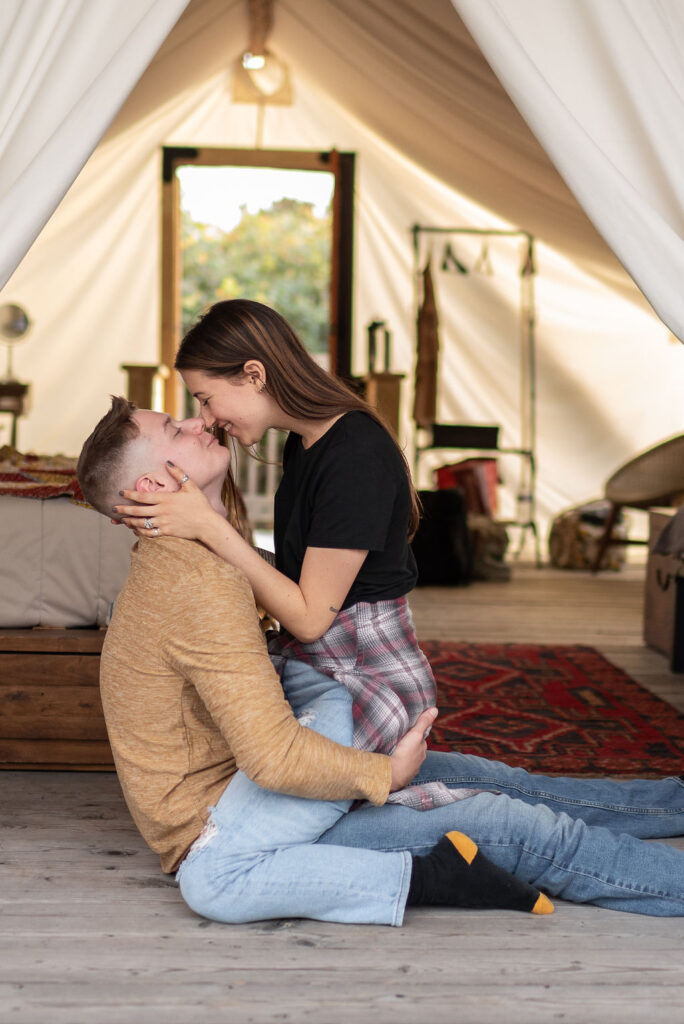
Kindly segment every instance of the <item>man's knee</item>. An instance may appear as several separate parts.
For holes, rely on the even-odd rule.
[[[194,871],[191,864],[179,873],[178,882],[181,894],[186,905],[200,917],[228,924],[238,924],[254,919],[247,909],[252,900],[248,900],[237,878],[224,878],[220,881],[216,878],[208,877],[205,871]]]

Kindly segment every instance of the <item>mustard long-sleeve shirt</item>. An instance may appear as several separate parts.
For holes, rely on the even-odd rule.
[[[214,806],[238,768],[264,788],[315,799],[366,799],[381,805],[389,794],[391,771],[389,758],[340,746],[297,723],[269,659],[249,585],[244,575],[195,542],[164,538],[141,540],[133,551],[130,572],[119,596],[102,651],[100,684],[108,733],[126,802],[144,839],[160,856],[163,871],[173,872],[207,821],[210,806]]]

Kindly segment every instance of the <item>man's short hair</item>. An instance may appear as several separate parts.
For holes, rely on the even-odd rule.
[[[124,485],[122,478],[123,463],[127,446],[141,434],[133,415],[137,406],[121,396],[112,396],[112,407],[98,423],[83,445],[77,464],[77,476],[85,499],[100,512],[111,517],[113,505],[119,502],[119,491]]]

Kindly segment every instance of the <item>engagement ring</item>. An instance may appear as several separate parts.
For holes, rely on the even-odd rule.
[[[180,480],[180,484],[182,485],[186,483],[189,479],[189,477],[187,474],[183,474],[183,475]]]
[[[150,518],[145,518],[144,523],[144,528],[149,530],[153,528],[153,526]]]

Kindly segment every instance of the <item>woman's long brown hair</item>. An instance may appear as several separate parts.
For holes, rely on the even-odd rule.
[[[185,335],[176,357],[175,366],[177,370],[198,370],[212,377],[229,379],[240,375],[246,362],[252,359],[260,361],[266,370],[266,390],[287,415],[306,420],[323,420],[352,411],[364,411],[389,434],[403,462],[410,490],[411,506],[408,528],[409,540],[415,533],[419,522],[420,506],[406,458],[388,426],[372,407],[340,380],[322,369],[310,355],[286,320],[272,308],[249,299],[235,299],[216,303]]]

